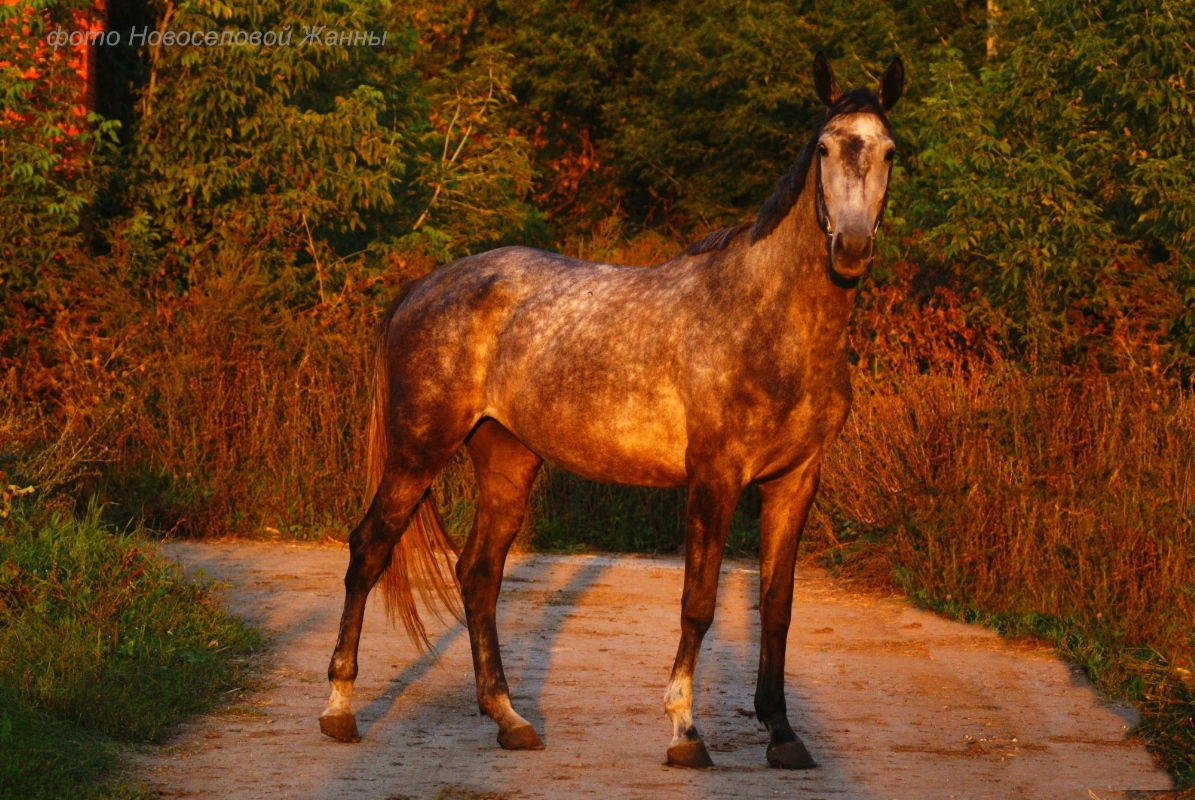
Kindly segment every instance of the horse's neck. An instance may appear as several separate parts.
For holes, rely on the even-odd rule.
[[[813,187],[808,187],[801,195],[794,207],[770,235],[748,248],[743,266],[744,277],[752,284],[751,294],[762,300],[756,313],[785,316],[789,323],[789,330],[809,346],[832,350],[844,346],[846,326],[854,303],[856,291],[835,285],[830,278],[824,234],[817,225],[813,204]]]

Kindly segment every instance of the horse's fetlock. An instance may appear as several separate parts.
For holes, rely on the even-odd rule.
[[[342,657],[339,655],[335,655],[329,665],[327,676],[330,682],[347,682],[350,686],[357,676],[357,665],[354,659],[351,661]]]

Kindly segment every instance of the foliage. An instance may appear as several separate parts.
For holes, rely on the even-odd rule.
[[[914,145],[907,181],[899,190],[906,226],[923,231],[910,256],[929,266],[940,264],[961,283],[982,288],[984,317],[1007,329],[1012,342],[1054,359],[1089,336],[1108,337],[1148,298],[1143,336],[1156,341],[1171,335],[1180,352],[1195,353],[1191,330],[1195,213],[1195,170],[1189,156],[1195,146],[1195,64],[1189,46],[1195,27],[1189,6],[1167,0],[1073,5],[1057,0],[1010,13],[1009,28],[1024,30],[1003,59],[973,74],[957,51],[938,50],[930,67],[930,90],[902,127]]]
[[[429,238],[445,256],[522,234],[531,214],[518,198],[528,180],[518,137],[496,136],[489,119],[506,99],[500,58],[493,58],[445,88],[422,78],[413,62],[414,40],[403,31],[389,31],[383,47],[306,45],[300,39],[308,29],[380,33],[386,29],[386,5],[371,2],[352,4],[311,0],[297,5],[276,3],[166,5],[161,26],[200,31],[230,29],[289,32],[291,45],[271,47],[164,48],[149,51],[150,74],[144,90],[130,161],[130,234],[164,243],[168,261],[188,280],[229,250],[265,270],[292,303],[325,302],[334,264],[358,254],[389,254],[416,233]]]
[[[932,33],[923,32],[925,8],[899,9],[886,3],[869,4],[707,3],[653,4],[535,0],[482,6],[460,1],[421,10],[411,18],[425,40],[452,56],[480,47],[501,48],[515,56],[514,92],[521,105],[514,124],[535,144],[539,177],[535,200],[553,223],[558,239],[577,226],[590,229],[611,215],[623,214],[636,232],[649,224],[683,237],[753,212],[784,168],[794,159],[820,106],[810,91],[810,58],[804,55],[823,47],[840,58],[839,69],[847,80],[873,80],[896,51],[894,42],[923,35],[970,41],[977,26],[976,3],[939,4],[947,12],[933,21]],[[945,18],[956,30],[938,30]]]
[[[0,38],[9,43],[0,64],[0,162],[0,309],[0,335],[6,334],[4,320],[18,305],[42,303],[56,288],[49,276],[62,268],[68,256],[86,241],[81,223],[103,177],[102,163],[97,157],[114,138],[115,124],[87,114],[77,102],[73,68],[65,51],[38,45],[55,26],[69,22],[71,13],[88,6],[81,0],[35,0],[25,3],[0,5]]]

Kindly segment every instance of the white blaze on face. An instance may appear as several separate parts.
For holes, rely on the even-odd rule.
[[[889,178],[894,144],[882,120],[874,113],[858,112],[834,118],[825,127],[819,140],[822,188],[826,210],[832,231],[871,236],[880,214]]]

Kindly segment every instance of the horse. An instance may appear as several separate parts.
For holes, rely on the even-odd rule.
[[[470,639],[480,711],[497,723],[499,746],[519,751],[544,748],[537,731],[513,709],[502,665],[495,616],[506,556],[523,523],[533,483],[544,461],[592,481],[687,489],[680,642],[663,701],[672,729],[667,764],[695,768],[713,766],[693,716],[693,678],[700,647],[714,617],[720,567],[731,518],[741,491],[753,482],[760,493],[760,652],[754,710],[769,734],[765,760],[772,767],[799,769],[817,765],[787,720],[784,669],[798,545],[819,484],[820,461],[846,421],[852,403],[845,330],[860,280],[868,271],[884,209],[895,148],[888,115],[903,91],[904,69],[896,58],[882,76],[879,89],[840,90],[827,58],[819,51],[813,63],[814,86],[825,108],[810,138],[752,221],[710,234],[660,265],[642,268],[587,262],[524,247],[505,247],[455,261],[403,286],[383,317],[376,347],[368,437],[371,503],[351,535],[343,614],[328,674],[332,694],[319,722],[323,733],[339,741],[360,741],[351,699],[366,598],[381,577],[388,608],[417,642],[429,643],[411,592],[414,583],[463,609]],[[472,528],[451,572],[446,536],[431,496],[431,484],[463,445],[474,464],[479,493]]]

